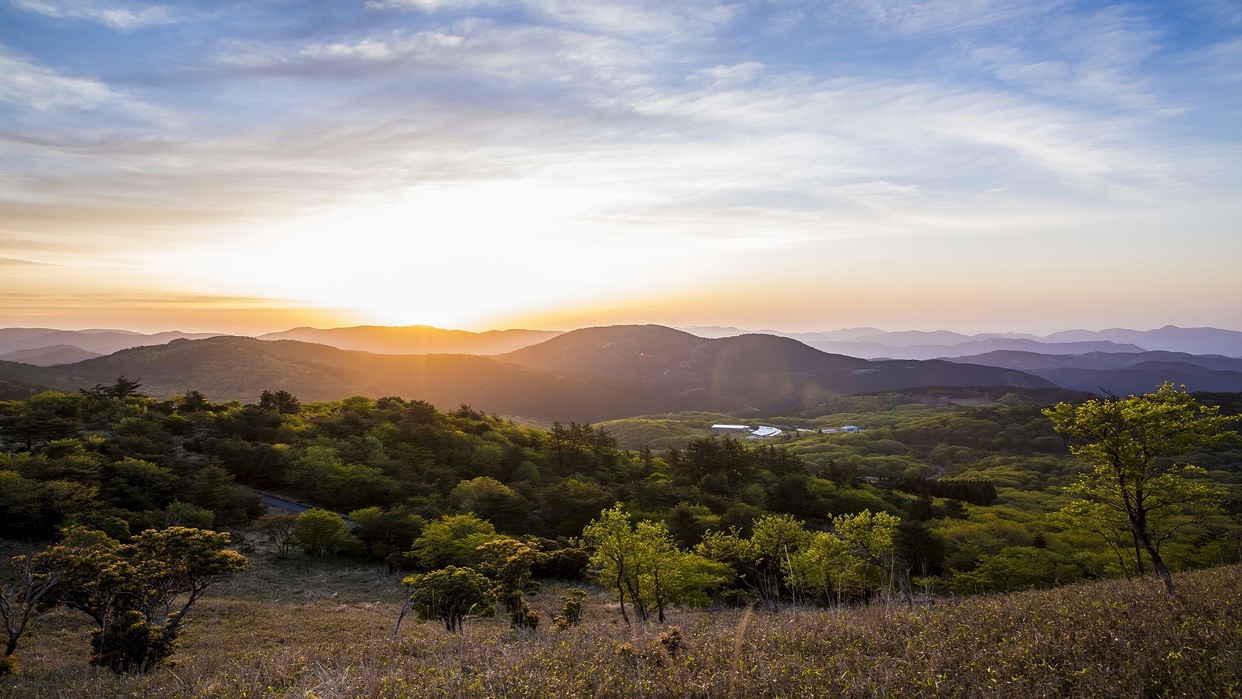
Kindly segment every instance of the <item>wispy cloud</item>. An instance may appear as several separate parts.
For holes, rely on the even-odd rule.
[[[162,5],[148,5],[136,3],[110,2],[95,0],[9,0],[16,6],[24,10],[41,14],[52,18],[82,20],[97,23],[118,30],[128,32],[150,26],[167,25],[179,21],[179,14],[170,7]]]
[[[52,266],[47,263],[38,262],[29,260],[0,256],[0,267],[5,267]]]
[[[88,109],[120,98],[107,85],[96,79],[68,76],[24,57],[13,53],[0,46],[0,100],[32,107],[39,110],[48,110],[58,108]]]

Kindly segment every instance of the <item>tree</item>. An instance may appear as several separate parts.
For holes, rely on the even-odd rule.
[[[483,557],[478,569],[493,581],[492,595],[502,602],[514,628],[536,629],[539,622],[539,614],[531,609],[523,594],[525,587],[531,576],[531,568],[537,556],[537,552],[529,546],[515,539],[506,537],[487,542],[477,548]]]
[[[278,557],[282,559],[288,558],[295,541],[294,537],[295,525],[299,516],[291,513],[278,513],[264,516],[257,521],[255,526],[257,530],[265,534],[270,542],[276,547]]]
[[[351,511],[348,518],[356,524],[354,534],[363,544],[368,556],[379,559],[385,559],[394,554],[399,555],[410,547],[420,534],[426,523],[424,519],[402,504],[389,509],[384,509],[374,506]]]
[[[1196,466],[1176,463],[1175,458],[1199,447],[1237,437],[1236,433],[1223,429],[1232,418],[1219,415],[1218,407],[1201,405],[1186,392],[1165,383],[1154,393],[1128,397],[1091,400],[1076,406],[1064,402],[1044,411],[1057,431],[1078,441],[1070,446],[1071,453],[1091,463],[1092,469],[1066,490],[1069,494],[1110,509],[1121,517],[1131,538],[1137,559],[1145,552],[1171,596],[1175,591],[1171,575],[1160,553],[1160,545],[1178,530],[1215,505],[1215,490],[1187,477],[1204,472]]]
[[[538,522],[533,521],[532,506],[522,495],[492,477],[481,476],[473,479],[460,481],[452,490],[448,499],[451,505],[460,512],[471,512],[481,518],[491,522],[500,533],[515,534],[528,532],[538,528]]]
[[[407,589],[407,604],[401,615],[411,606],[417,611],[421,619],[441,621],[449,633],[464,634],[464,620],[470,616],[489,616],[494,615],[492,585],[488,578],[470,568],[448,567],[427,573],[407,576],[403,582]]]
[[[788,514],[764,515],[755,522],[751,537],[747,539],[735,527],[727,532],[709,532],[697,549],[711,559],[724,563],[734,570],[742,582],[751,588],[766,605],[774,611],[778,608],[785,582],[790,576],[791,562],[810,543],[812,536],[799,520]]]
[[[591,563],[600,569],[599,578],[616,591],[623,619],[630,622],[625,606],[627,596],[638,621],[646,621],[654,609],[660,621],[664,621],[666,607],[671,604],[700,604],[706,602],[706,591],[726,583],[729,576],[726,568],[702,556],[677,548],[664,522],[641,522],[632,526],[629,514],[619,504],[605,511],[583,530],[583,539],[593,551]]]
[[[427,524],[411,548],[410,554],[424,569],[434,569],[452,565],[467,567],[477,566],[483,557],[478,548],[487,542],[500,538],[492,524],[472,514],[446,515]]]
[[[293,395],[283,390],[279,390],[275,392],[265,390],[260,394],[259,407],[265,410],[270,410],[282,414],[297,414],[301,408],[300,401]]]
[[[16,580],[7,586],[0,587],[0,620],[4,622],[7,638],[4,653],[5,657],[12,656],[15,652],[31,616],[44,601],[60,579],[61,575],[59,571],[42,566],[27,556],[18,556],[11,559],[11,564],[16,574]],[[0,663],[0,675],[4,674],[3,668],[10,666]]]
[[[354,541],[343,518],[340,514],[316,508],[311,508],[299,514],[294,522],[292,534],[293,540],[307,555],[321,556],[342,550]]]
[[[84,612],[96,622],[98,628],[92,632],[92,664],[108,667],[116,672],[148,671],[173,652],[178,635],[187,623],[190,609],[212,585],[244,569],[249,563],[240,553],[226,549],[230,541],[229,534],[179,527],[144,531],[135,536],[131,544],[122,544],[103,533],[78,527],[68,529],[63,542],[33,557],[34,563],[44,570],[55,571],[61,576],[53,591],[54,602]]]
[[[901,518],[882,512],[871,513],[868,509],[853,515],[841,515],[833,518],[833,532],[843,543],[846,551],[859,561],[888,574],[900,589],[907,603],[913,604],[913,597],[908,583],[907,572],[898,568],[895,554],[894,537]]]

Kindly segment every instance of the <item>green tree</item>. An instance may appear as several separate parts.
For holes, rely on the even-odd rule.
[[[380,559],[408,550],[420,534],[426,524],[425,519],[402,504],[389,509],[373,506],[351,511],[348,518],[356,524],[354,534],[363,544],[369,557]]]
[[[410,607],[414,608],[422,620],[439,620],[449,633],[464,634],[464,621],[471,616],[490,616],[494,615],[492,584],[485,576],[471,569],[449,566],[429,573],[409,575],[403,581],[407,591],[407,602],[402,611],[402,617]]]
[[[536,522],[531,512],[533,508],[530,502],[515,490],[490,477],[483,476],[472,479],[460,481],[453,489],[448,498],[451,505],[460,512],[471,512],[483,519],[490,521],[499,532],[510,534],[529,533],[538,528],[540,523]]]
[[[1238,436],[1223,427],[1233,419],[1219,415],[1219,408],[1199,404],[1191,395],[1166,383],[1153,393],[1127,397],[1091,400],[1077,406],[1064,402],[1044,411],[1058,432],[1073,439],[1070,452],[1092,464],[1092,469],[1066,490],[1073,496],[1107,507],[1122,517],[1131,537],[1137,558],[1146,553],[1170,596],[1175,590],[1171,575],[1160,553],[1161,544],[1173,533],[1216,505],[1215,489],[1187,477],[1204,472],[1196,466],[1176,463],[1175,458],[1202,446]]]
[[[209,587],[247,567],[248,562],[242,555],[228,549],[229,534],[180,527],[140,532],[130,544],[122,544],[102,533],[77,527],[68,530],[63,542],[35,556],[33,561],[44,570],[55,571],[61,576],[52,594],[57,603],[86,613],[98,624],[92,634],[92,663],[119,672],[147,672],[173,652],[177,638],[189,620],[188,613]]]
[[[316,508],[311,508],[299,514],[294,522],[292,533],[293,542],[309,555],[318,556],[335,553],[344,549],[354,541],[342,516],[336,513]]]
[[[476,567],[483,558],[478,548],[487,542],[500,538],[492,524],[472,514],[446,515],[427,524],[409,552],[424,569],[434,569],[452,565],[464,567]]]
[[[900,523],[900,518],[883,512],[874,513],[865,510],[853,515],[841,515],[833,518],[833,533],[841,539],[847,552],[859,561],[887,574],[899,588],[908,603],[913,603],[913,597],[908,582],[907,571],[900,569],[895,553],[894,536]]]
[[[514,628],[534,629],[538,626],[539,616],[529,605],[524,596],[524,590],[531,576],[531,569],[538,553],[526,544],[511,538],[506,537],[487,542],[477,548],[483,557],[478,569],[493,581],[493,596],[502,602]]]
[[[785,582],[789,579],[792,560],[811,543],[811,533],[806,530],[802,522],[787,514],[764,515],[754,522],[750,538],[743,538],[740,531],[734,528],[727,532],[710,532],[703,539],[697,550],[708,558],[726,564],[737,574],[739,581],[751,589],[766,605],[774,610],[778,607],[785,589]]]
[[[260,396],[258,406],[264,409],[274,411],[281,414],[297,414],[301,408],[300,402],[295,396],[284,390],[279,390],[275,392],[264,390]]]
[[[669,604],[695,604],[706,602],[706,591],[724,584],[729,579],[727,569],[699,555],[677,548],[664,522],[642,522],[632,525],[630,514],[618,504],[612,508],[604,511],[583,530],[583,540],[592,551],[591,563],[600,569],[599,578],[616,591],[621,613],[626,622],[631,622],[625,607],[627,597],[637,620],[646,621],[652,611],[656,612],[660,621],[664,621],[665,609]]]

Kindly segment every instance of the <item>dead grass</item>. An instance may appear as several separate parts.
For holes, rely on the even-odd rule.
[[[873,697],[1239,697],[1242,691],[1242,568],[1234,566],[1181,575],[1179,597],[1167,599],[1156,582],[1111,581],[1046,591],[975,598],[911,610],[879,606],[843,610],[787,609],[777,614],[740,610],[675,612],[668,625],[679,625],[684,645],[672,656],[658,637],[668,626],[627,629],[602,592],[586,600],[582,626],[556,634],[547,623],[559,608],[559,587],[551,586],[530,601],[546,622],[537,632],[517,633],[499,619],[471,621],[464,638],[446,635],[439,625],[408,620],[396,640],[389,638],[401,602],[398,580],[380,570],[329,562],[261,561],[239,579],[207,595],[171,666],[144,676],[119,677],[86,665],[88,623],[76,613],[58,611],[42,617],[20,650],[21,675],[0,682],[2,697],[474,697]]]

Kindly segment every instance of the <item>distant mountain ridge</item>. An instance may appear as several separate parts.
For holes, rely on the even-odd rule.
[[[72,363],[104,355],[100,353],[85,350],[79,347],[68,345],[52,345],[52,346],[16,351],[5,354],[0,354],[0,360],[26,363],[41,366],[48,366]]]
[[[798,411],[838,395],[933,386],[1011,386],[1017,388],[1055,388],[1055,384],[1020,371],[945,362],[894,361],[876,362],[823,352],[792,339],[763,334],[750,334],[727,338],[702,338],[664,326],[601,326],[571,331],[546,342],[496,357],[523,366],[572,375],[592,376],[637,383],[648,389],[680,394],[700,392],[731,400],[755,412]]]
[[[1044,336],[1020,333],[987,333],[968,335],[947,331],[910,331],[888,332],[872,328],[856,328],[822,332],[788,332],[765,330],[760,332],[793,338],[824,351],[865,358],[926,359],[973,356],[999,350],[1027,351],[1048,354],[1081,354],[1091,352],[1122,352],[1167,351],[1201,355],[1215,354],[1231,357],[1242,357],[1242,332],[1212,328],[1184,328],[1168,325],[1158,329],[1143,331],[1116,329],[1097,331],[1077,330],[1063,331]],[[716,326],[685,329],[703,337],[720,338],[745,334],[751,331]]]
[[[745,414],[793,411],[809,408],[830,397],[860,392],[931,386],[1008,386],[1016,388],[1053,388],[1054,384],[1033,375],[1007,369],[946,362],[875,362],[823,353],[791,339],[761,334],[711,341],[661,326],[619,326],[572,331],[536,345],[495,357],[457,354],[388,355],[346,350],[291,340],[272,341],[226,336],[134,348],[72,364],[49,367],[0,362],[0,377],[66,390],[111,383],[119,374],[141,380],[145,391],[156,397],[197,388],[213,399],[254,401],[262,390],[286,389],[304,400],[337,399],[352,395],[375,397],[394,395],[427,401],[447,410],[462,404],[505,415],[587,422],[646,414],[700,410]]]
[[[1024,371],[1049,380],[1064,388],[1121,395],[1149,392],[1165,382],[1183,385],[1190,391],[1235,392],[1242,391],[1242,358],[1160,351],[1150,352],[1116,353],[1100,352],[1076,355],[1047,355],[1028,352],[998,351],[953,361],[959,361]]]
[[[257,336],[262,340],[296,340],[321,344],[347,350],[357,350],[385,354],[434,354],[439,353],[489,355],[501,354],[551,338],[562,333],[554,331],[514,329],[477,332],[441,329],[430,326],[414,325],[410,326],[360,326],[326,329],[303,327]]]
[[[220,335],[220,333],[188,333],[174,331],[146,334],[116,329],[64,330],[45,328],[2,328],[0,332],[0,359],[6,359],[15,352],[35,351],[32,356],[39,356],[41,350],[60,347],[71,347],[97,355],[105,355],[133,347],[161,345],[176,339],[203,339]]]
[[[287,389],[304,400],[393,395],[426,400],[446,410],[465,403],[485,411],[520,417],[591,421],[656,413],[703,410],[742,415],[795,413],[834,397],[862,393],[933,388],[1011,387],[1017,390],[1065,389],[1123,394],[1147,392],[1167,381],[1198,391],[1242,391],[1242,358],[1161,351],[1147,352],[1108,340],[1072,341],[1060,344],[1012,337],[965,340],[961,356],[946,360],[872,360],[823,351],[791,337],[754,333],[708,338],[656,324],[586,328],[565,333],[519,330],[480,334],[414,326],[403,328],[294,329],[290,331],[393,350],[413,344],[423,350],[441,346],[469,347],[473,353],[376,353],[292,340],[218,336],[190,339],[176,332],[147,335],[112,330],[65,331],[31,328],[0,330],[0,348],[72,336],[76,342],[93,341],[96,347],[124,342],[130,348],[74,362],[74,353],[90,353],[79,345],[56,345],[7,351],[0,359],[0,394],[20,398],[41,386],[70,391],[111,382],[121,374],[141,380],[150,395],[162,396],[195,388],[218,400],[254,401],[262,390]],[[1237,332],[1193,330],[1190,334],[1227,344]],[[991,343],[1032,348],[1039,351],[999,350],[966,355]],[[875,337],[869,328],[840,331],[855,338]],[[929,333],[903,333],[898,341],[919,341]],[[1167,342],[1182,336],[1167,327],[1160,331]],[[1106,351],[1053,353],[1085,346]],[[483,352],[514,345],[525,345],[489,356]],[[909,345],[904,349],[922,351],[931,345]],[[938,333],[936,339],[954,339],[955,333]],[[167,344],[151,344],[172,336]]]

